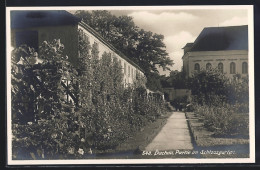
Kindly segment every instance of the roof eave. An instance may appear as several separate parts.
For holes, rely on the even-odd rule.
[[[130,59],[123,54],[118,50],[111,44],[104,39],[101,35],[88,25],[82,21],[80,21],[79,24],[81,26],[84,28],[96,37],[103,43],[106,45],[114,52],[127,61],[133,65],[142,72],[144,73],[144,70],[139,67],[141,66],[139,66]]]

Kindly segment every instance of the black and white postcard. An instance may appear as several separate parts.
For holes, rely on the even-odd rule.
[[[253,5],[226,5],[222,6],[102,6],[58,7],[6,7],[7,85],[7,109],[8,165],[107,164],[162,164],[231,163],[255,163],[254,61]]]

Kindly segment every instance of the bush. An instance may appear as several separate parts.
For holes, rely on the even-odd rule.
[[[248,136],[249,132],[249,129],[248,114],[244,114],[242,115],[235,112],[234,113],[234,108],[230,105],[226,104],[228,105],[216,106],[210,106],[206,105],[202,106],[200,105],[196,105],[195,109],[195,113],[202,119],[205,127],[214,132],[215,135],[233,136],[235,135]]]
[[[248,120],[249,102],[249,97],[248,78],[242,78],[238,75],[235,75],[233,79],[229,79],[225,77],[225,75],[221,73],[217,70],[211,69],[213,70],[204,70],[195,74],[193,78],[191,78],[190,82],[190,86],[192,91],[194,107],[196,113],[201,116],[200,120],[203,120],[205,127],[214,132],[215,135],[237,135],[248,136],[249,133],[248,128],[249,124]]]
[[[215,100],[210,98],[216,96],[214,95],[218,95],[225,96],[227,93],[227,84],[229,80],[225,77],[226,76],[217,70],[212,69],[210,70],[203,70],[199,72],[196,72],[193,77],[189,80],[189,87],[191,90],[195,100],[194,102],[196,102],[202,105],[203,104],[207,104],[209,105]]]
[[[50,43],[46,42],[42,45],[40,57],[43,63],[38,64],[35,72],[36,63],[27,63],[19,64],[18,56],[22,56],[25,58],[31,58],[36,54],[30,48],[26,50],[22,47],[15,51],[13,58],[15,60],[12,73],[12,115],[15,117],[12,128],[13,134],[13,159],[38,159],[83,158],[83,155],[87,155],[99,150],[108,150],[113,149],[136,132],[165,112],[164,102],[161,98],[149,97],[146,92],[144,78],[138,77],[135,83],[127,88],[125,88],[122,80],[123,75],[122,69],[117,61],[111,58],[111,54],[105,52],[100,60],[97,56],[98,52],[96,47],[90,48],[89,42],[85,42],[83,40],[79,43],[82,50],[78,68],[73,68],[67,60],[67,58],[62,56],[60,47],[63,47],[57,39]],[[26,97],[30,103],[23,103],[19,100],[20,96]],[[24,72],[19,72],[15,66],[22,67]],[[40,82],[33,81],[36,76]],[[66,85],[61,85],[64,80],[66,80]],[[72,99],[68,100],[67,95],[69,94]],[[81,37],[83,32],[78,32]]]
[[[201,105],[214,105],[218,103],[227,103],[233,105],[237,105],[235,104],[241,105],[241,109],[237,111],[244,111],[248,108],[249,100],[249,94],[248,77],[242,78],[238,75],[234,75],[234,79],[229,79],[222,73],[215,69],[210,69],[212,70],[202,70],[201,72],[197,72],[189,81],[189,86],[192,91],[193,98],[193,102],[195,102]]]
[[[185,109],[188,103],[189,103],[188,100],[188,96],[181,96],[183,97],[178,97],[174,99],[174,100],[170,102],[173,107],[177,110],[181,110]]]

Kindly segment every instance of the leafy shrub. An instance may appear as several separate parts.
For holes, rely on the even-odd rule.
[[[145,78],[139,77],[133,85],[125,89],[122,79],[123,76],[122,69],[118,62],[111,58],[111,53],[104,53],[101,59],[98,58],[98,52],[96,47],[91,48],[88,41],[84,39],[80,39],[80,48],[79,65],[75,68],[71,66],[66,57],[61,56],[63,47],[58,39],[51,42],[46,42],[40,47],[41,51],[38,59],[35,52],[31,48],[23,47],[14,50],[12,57],[13,61],[12,80],[12,105],[13,125],[12,129],[13,133],[13,153],[14,159],[36,159],[81,158],[87,153],[87,155],[95,151],[113,149],[119,144],[139,130],[148,123],[155,120],[159,116],[165,112],[164,103],[161,98],[148,97],[145,87]],[[20,59],[18,56],[30,59],[31,63],[19,63]],[[20,102],[19,99],[22,95],[30,101],[30,104]],[[42,62],[37,64],[37,70],[35,74],[36,61],[40,58]],[[69,94],[73,101],[67,99]],[[79,35],[83,37],[83,33],[79,31]],[[32,81],[37,77],[39,81]],[[62,84],[66,79],[66,85]],[[23,72],[18,71],[21,67]],[[21,112],[20,117],[17,114]]]
[[[229,79],[223,74],[217,70],[211,69],[213,70],[203,70],[195,74],[193,78],[191,78],[190,82],[190,86],[192,91],[193,97],[193,102],[195,105],[195,112],[201,116],[200,120],[203,120],[204,124],[208,129],[213,131],[217,135],[237,135],[248,136],[249,133],[248,128],[249,124],[248,120],[249,104],[249,96],[248,77],[242,79],[240,75],[235,75],[233,79]]]
[[[15,159],[34,159],[30,154],[34,154],[37,159],[52,158],[52,159],[59,158],[60,155],[63,155],[64,158],[68,157],[69,153],[69,149],[72,148],[76,151],[79,149],[79,141],[78,137],[75,133],[67,131],[69,130],[65,127],[61,127],[62,124],[68,122],[64,121],[56,122],[59,120],[55,119],[56,120],[45,120],[40,123],[36,123],[28,122],[32,124],[26,125],[20,125],[14,124],[12,128],[13,136],[14,136],[13,141],[13,155]],[[77,155],[77,152],[71,153]]]
[[[227,103],[232,105],[237,104],[243,104],[240,106],[244,105],[241,111],[246,111],[247,107],[244,104],[248,105],[249,101],[249,94],[248,77],[242,78],[238,75],[235,75],[233,79],[229,79],[222,73],[215,69],[210,69],[212,70],[203,70],[194,74],[194,75],[189,81],[189,86],[192,91],[192,95],[194,96],[193,101],[201,105],[214,105],[220,102],[221,103]]]
[[[203,120],[204,124],[205,127],[214,132],[215,135],[229,136],[236,135],[248,136],[249,132],[249,129],[248,114],[242,114],[242,115],[235,112],[234,113],[234,108],[230,105],[226,104],[228,105],[216,106],[210,106],[206,105],[202,106],[200,105],[196,105],[195,109],[195,113]]]
[[[170,102],[172,106],[174,106],[177,111],[179,109],[180,110],[184,109],[189,102],[188,101],[188,96],[181,96],[183,97],[178,97],[174,99],[174,100]]]

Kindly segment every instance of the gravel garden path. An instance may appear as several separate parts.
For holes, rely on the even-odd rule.
[[[157,135],[152,141],[145,149],[145,150],[149,151],[153,151],[157,150],[161,151],[174,150],[180,149],[191,150],[193,149],[193,144],[192,146],[191,138],[187,122],[184,112],[173,112],[173,113],[168,119],[166,123],[159,133]]]

